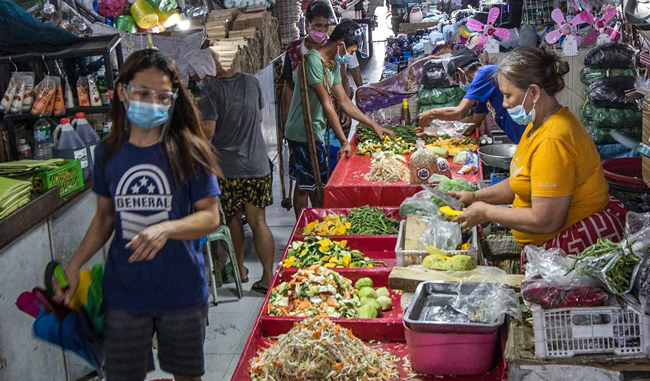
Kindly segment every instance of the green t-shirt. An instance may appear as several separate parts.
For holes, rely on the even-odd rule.
[[[327,70],[330,84],[326,86],[328,88],[341,83],[340,67],[337,62],[332,70],[324,69],[323,58],[317,50],[313,50],[306,56],[305,63],[305,69],[308,88],[308,96],[315,139],[323,142],[327,126],[327,120],[322,106],[315,91],[311,87],[312,85],[325,82],[325,75],[324,70]],[[300,87],[299,81],[295,81],[295,85],[288,117],[285,129],[285,137],[290,140],[301,142],[307,142],[305,130]]]

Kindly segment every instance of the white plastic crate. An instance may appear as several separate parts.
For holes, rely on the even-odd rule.
[[[404,267],[421,264],[426,256],[430,254],[425,250],[405,250],[405,238],[406,220],[402,220],[400,223],[399,232],[395,250],[397,262],[397,266]],[[472,234],[470,247],[468,250],[458,251],[446,251],[450,254],[465,254],[474,257],[479,263],[478,252],[478,231],[475,226],[472,230]]]
[[[535,304],[532,308],[533,313],[536,356],[541,359],[560,358],[569,358],[575,355],[586,354],[649,355],[650,333],[650,317],[639,313],[633,310],[615,306],[550,309],[545,310]]]

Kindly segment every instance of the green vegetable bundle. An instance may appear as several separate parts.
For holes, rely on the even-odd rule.
[[[427,89],[423,87],[420,88],[418,96],[418,101],[420,106],[427,106],[449,104],[458,105],[465,95],[465,92],[457,86],[452,87]]]
[[[638,110],[609,108],[601,108],[597,107],[591,103],[587,103],[583,109],[582,120],[583,124],[596,144],[604,144],[617,143],[610,135],[610,130],[616,130],[625,135],[637,140],[641,140],[642,130],[642,112]]]
[[[620,244],[614,243],[607,239],[599,239],[597,243],[584,250],[580,255],[576,256],[576,260],[573,267],[568,273],[574,270],[581,275],[586,274],[596,279],[606,287],[611,292],[620,296],[630,291],[635,271],[640,259],[629,250],[630,254],[625,253]]]
[[[417,139],[413,126],[389,125],[385,126],[381,126],[392,131],[396,134],[396,137],[401,137],[403,141],[410,143],[415,143]],[[357,127],[357,138],[359,142],[363,142],[367,140],[373,140],[379,142],[379,137],[375,133],[373,129],[368,126],[360,123]]]
[[[381,235],[398,234],[399,226],[399,222],[392,218],[385,215],[383,211],[373,207],[365,206],[364,207],[356,208],[350,211],[347,221],[351,223],[351,227],[346,233],[350,235]]]

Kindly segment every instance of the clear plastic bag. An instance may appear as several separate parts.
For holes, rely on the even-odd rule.
[[[32,114],[40,117],[52,115],[56,91],[56,83],[54,77],[50,76],[45,76],[43,80],[34,88],[35,92],[35,99],[31,110]]]
[[[491,282],[480,283],[468,296],[461,293],[463,282],[459,282],[458,287],[458,295],[452,302],[452,307],[458,311],[469,316],[471,322],[479,322],[487,324],[493,324],[498,323],[502,316],[506,314],[521,321],[521,312],[517,293],[513,289],[502,283],[489,283]]]
[[[419,218],[424,217],[440,217],[441,213],[438,206],[434,203],[430,192],[425,190],[419,192],[412,196],[404,200],[400,206],[400,217],[405,218],[410,216]]]
[[[436,119],[431,122],[429,126],[424,128],[424,132],[429,136],[434,137],[440,137],[446,135],[461,140],[466,137],[461,134],[469,128],[475,124],[471,123],[466,123],[458,121],[445,121]]]
[[[422,68],[421,79],[420,81],[422,86],[429,89],[451,87],[454,85],[453,77],[455,69],[455,67],[452,61],[448,59],[432,59],[425,63]]]
[[[428,222],[425,230],[419,238],[418,241],[425,246],[432,246],[444,251],[449,251],[456,250],[462,243],[462,230],[459,224],[447,221],[440,218],[431,218]]]
[[[613,42],[611,43],[603,44],[589,50],[584,59],[584,63],[586,67],[597,68],[635,68],[636,52],[634,48],[627,44],[618,42]]]
[[[630,101],[625,94],[627,90],[635,89],[636,85],[636,77],[626,76],[608,77],[593,81],[589,87],[589,101],[598,107],[633,109],[639,109],[637,101]]]
[[[525,249],[527,260],[525,278],[522,282],[521,290],[523,298],[528,302],[540,305],[544,309],[576,307],[585,307],[602,305],[608,298],[608,293],[600,286],[596,280],[587,275],[581,275],[574,271],[570,272],[575,260],[566,256],[565,252],[560,249],[545,250],[528,244]]]

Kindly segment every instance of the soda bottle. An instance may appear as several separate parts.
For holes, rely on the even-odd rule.
[[[41,118],[35,124],[33,128],[34,132],[35,149],[34,150],[34,159],[39,160],[48,160],[52,158],[51,130],[51,126],[46,120]]]
[[[24,159],[32,159],[32,153],[30,145],[27,143],[26,139],[19,139],[18,143],[19,143],[18,149],[19,153],[19,159],[23,160]]]

